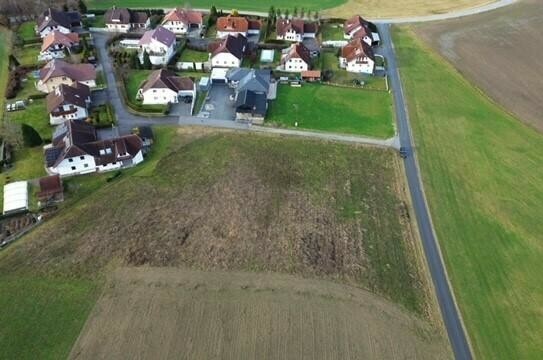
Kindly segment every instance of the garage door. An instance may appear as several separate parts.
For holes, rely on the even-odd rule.
[[[210,76],[212,84],[213,83],[226,83],[226,75],[229,69],[227,68],[213,68]]]

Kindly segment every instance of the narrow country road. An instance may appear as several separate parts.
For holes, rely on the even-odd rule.
[[[393,91],[398,130],[401,146],[407,149],[409,155],[404,161],[408,185],[410,192],[424,250],[444,322],[455,357],[460,360],[470,360],[472,356],[466,332],[449,283],[446,270],[434,230],[425,197],[423,187],[417,162],[416,155],[410,127],[408,114],[399,72],[397,65],[389,24],[379,24],[378,28],[382,39],[382,48],[387,59],[389,80]]]

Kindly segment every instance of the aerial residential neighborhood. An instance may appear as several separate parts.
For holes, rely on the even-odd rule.
[[[0,359],[376,359],[540,359],[543,355],[542,287],[541,217],[543,206],[542,75],[540,23],[543,8],[538,0],[417,0],[215,1],[84,0],[18,1],[0,1],[0,332]]]

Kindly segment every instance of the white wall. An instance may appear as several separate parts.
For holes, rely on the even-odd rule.
[[[285,62],[284,67],[284,71],[291,72],[297,72],[306,71],[310,68],[306,62],[299,58],[292,58]]]
[[[187,27],[183,22],[179,21],[166,21],[162,26],[167,29],[176,34],[185,34],[189,31]]]
[[[127,33],[130,29],[131,28],[130,24],[115,24],[110,23],[106,24],[106,26],[109,31],[123,33]]]
[[[235,36],[236,34],[240,34],[246,37],[247,37],[247,32],[243,32],[227,31],[218,31],[217,33],[217,37],[220,38],[224,38],[228,36],[228,35],[232,35]]]
[[[241,63],[241,59],[236,58],[235,56],[229,53],[220,53],[211,58],[211,63],[212,67],[240,67]]]
[[[284,36],[277,35],[277,39],[282,40],[284,40],[298,42],[302,41],[303,38],[302,38],[301,34],[297,33],[291,29],[290,30],[286,32]]]
[[[64,121],[72,119],[73,120],[82,120],[87,118],[88,116],[88,112],[86,108],[80,107],[76,107],[77,111],[73,113],[60,116],[54,116],[50,113],[50,124],[53,125],[57,125],[63,123]]]
[[[178,93],[168,88],[161,88],[159,89],[149,89],[142,94],[143,98],[143,104],[157,104],[178,103]]]
[[[355,60],[347,63],[345,58],[340,58],[340,66],[346,69],[346,71],[356,73],[360,73],[373,74],[375,65],[374,61],[371,59],[366,57],[360,63]]]
[[[71,30],[62,26],[48,26],[40,32],[40,37],[43,38],[47,36],[50,33],[56,30],[64,34],[67,34],[71,32]]]
[[[154,65],[164,65],[168,63],[174,53],[174,44],[169,48],[163,44],[153,39],[151,43],[142,46],[143,49],[150,53],[150,62]],[[140,50],[140,63],[144,64],[143,63],[143,56],[144,52]],[[156,55],[151,55],[151,53],[156,53]]]
[[[80,157],[79,156],[65,159],[55,168],[51,167],[49,169],[51,173],[58,174],[62,176],[89,173],[96,171],[96,166],[95,161],[93,156],[88,155],[84,155]]]

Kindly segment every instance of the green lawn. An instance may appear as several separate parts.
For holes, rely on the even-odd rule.
[[[296,121],[299,128],[318,130],[331,132],[363,135],[381,138],[387,138],[394,135],[392,103],[391,96],[387,92],[373,91],[314,84],[307,84],[300,88],[283,85],[279,86],[277,99],[271,103],[267,122],[293,127]]]
[[[14,49],[14,55],[21,65],[29,66],[36,65],[40,64],[45,62],[38,62],[38,56],[40,52],[41,47],[38,43],[38,45],[29,45],[22,47],[18,47]]]
[[[35,99],[32,104],[28,103],[25,110],[6,113],[6,118],[12,122],[20,124],[25,123],[31,126],[38,131],[42,138],[47,139],[51,139],[52,128],[49,122],[49,117],[46,108],[45,99]]]
[[[105,19],[104,15],[96,15],[95,17],[91,18],[86,18],[84,21],[84,25],[88,27],[103,28],[107,27],[106,26],[105,23]]]
[[[386,81],[384,77],[373,76],[368,74],[359,74],[346,71],[339,66],[339,60],[336,49],[333,51],[322,51],[320,58],[320,67],[322,71],[328,70],[332,70],[332,77],[330,81],[332,83],[354,86],[353,83],[354,79],[365,82],[362,88],[374,90],[382,90],[386,91]]]
[[[182,51],[179,61],[182,62],[205,62],[209,60],[209,54],[206,52],[198,51],[186,48]]]
[[[219,0],[212,3],[219,9],[229,10],[231,9],[260,11],[267,12],[272,5],[283,10],[288,8],[292,14],[293,7],[295,7],[313,10],[322,10],[338,6],[346,2],[343,0],[319,0],[315,1],[307,0],[298,0],[294,3],[288,0],[266,0],[262,1],[242,0]],[[104,9],[112,7],[114,5],[121,7],[141,8],[158,7],[157,1],[147,0],[122,0],[118,1],[112,0],[91,0],[87,2],[89,9]],[[195,8],[203,8],[207,9],[213,4],[205,0],[195,0],[190,2],[190,5]],[[160,7],[165,8],[171,8],[179,5],[179,1],[171,0],[166,0],[160,3]]]
[[[32,276],[12,276],[1,274],[0,279],[0,322],[0,359],[59,359],[66,358],[98,296],[97,287],[93,281],[74,279],[60,279]]]
[[[152,70],[132,70],[125,81],[126,90],[126,94],[128,98],[129,104],[133,108],[137,111],[148,112],[161,112],[165,109],[165,105],[142,105],[140,100],[136,100],[136,96],[139,89],[147,79]]]
[[[0,27],[0,108],[4,110],[5,92],[9,73],[8,68],[8,62],[9,50],[11,46],[11,32],[3,27]]]
[[[323,41],[332,40],[345,40],[344,37],[343,25],[334,23],[335,24],[328,23],[324,23],[326,24],[323,24],[320,31],[321,31],[321,36]]]
[[[23,23],[18,27],[17,32],[18,36],[22,39],[27,41],[30,40],[34,39],[38,37],[35,32],[36,21],[28,21]]]
[[[542,314],[543,294],[543,220],[543,136],[506,113],[466,80],[449,64],[414,37],[412,31],[394,29],[394,39],[399,58],[424,183],[437,233],[456,295],[475,350],[475,357],[482,359],[539,359],[543,357],[543,318]]]

